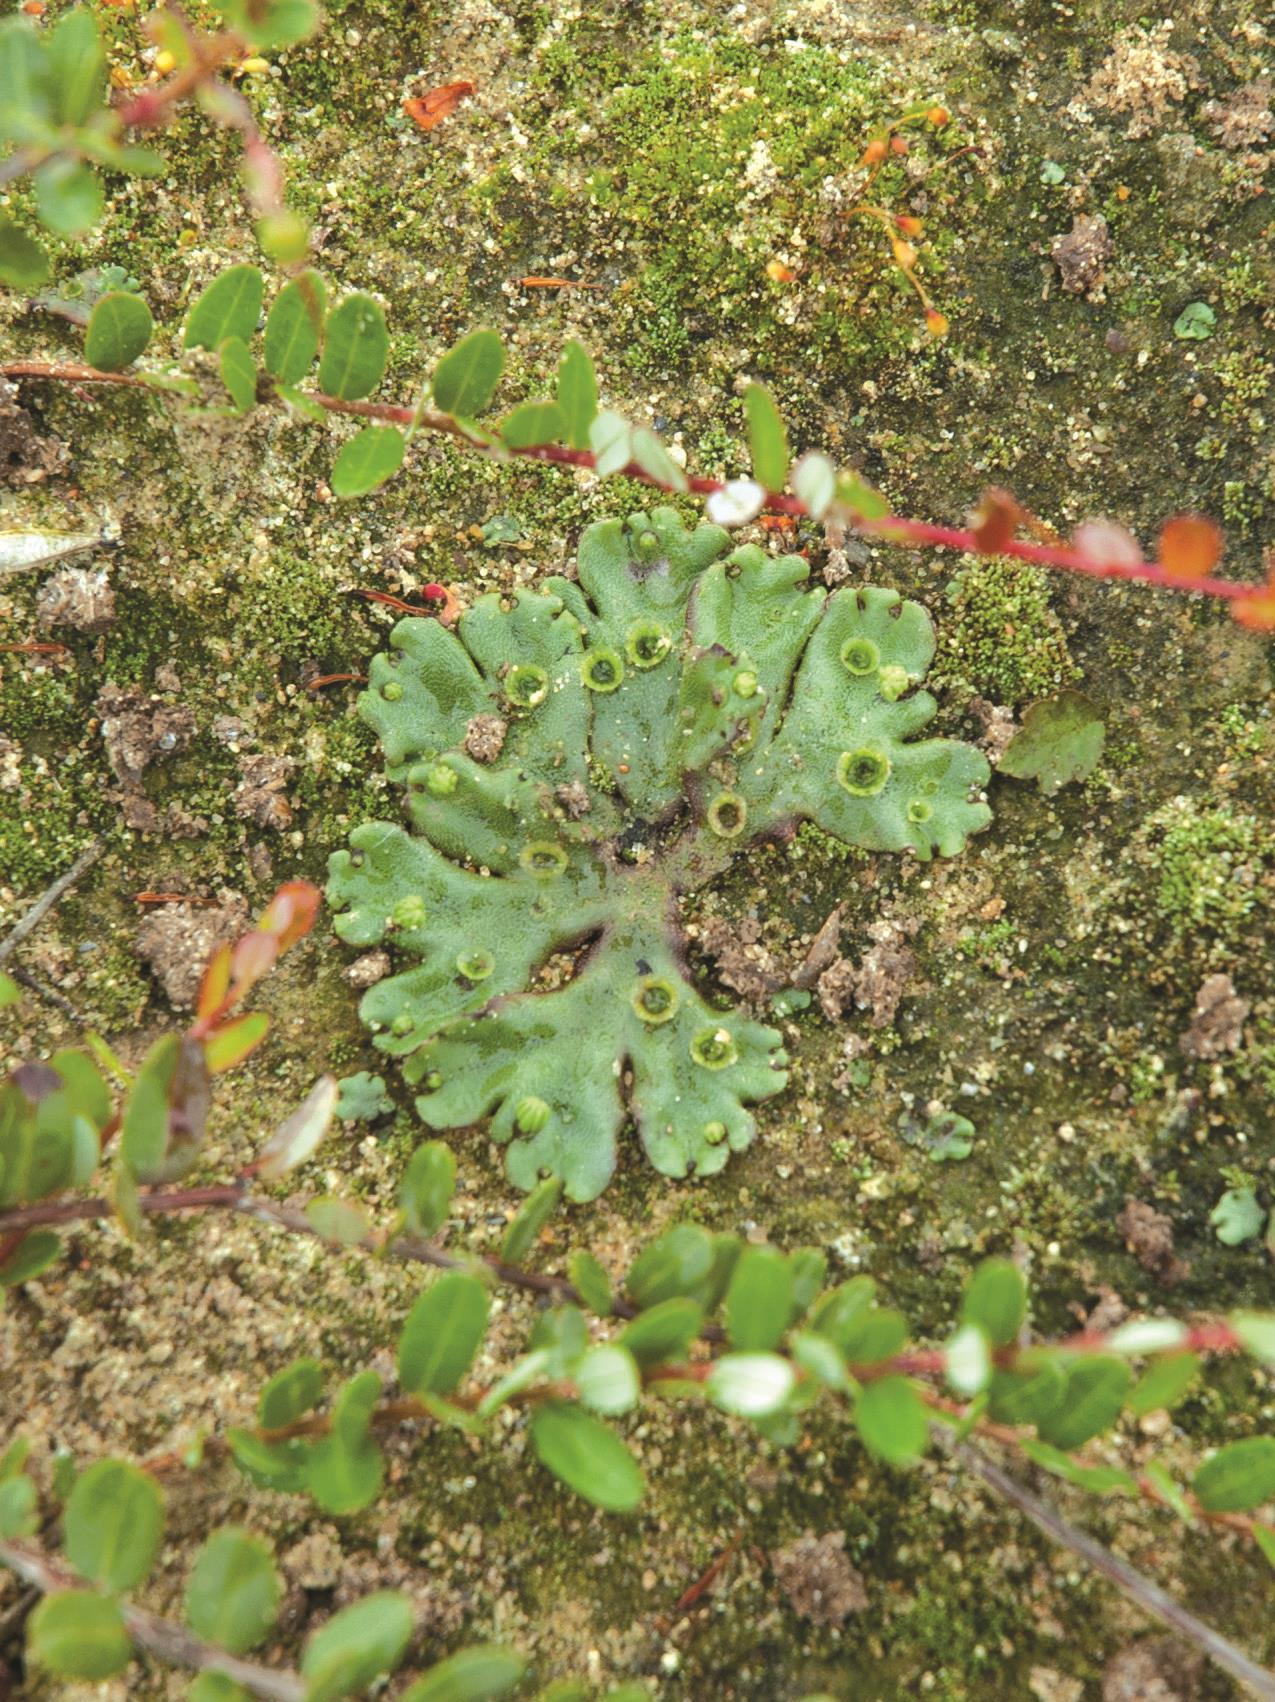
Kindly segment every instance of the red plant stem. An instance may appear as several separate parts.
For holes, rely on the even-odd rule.
[[[1236,600],[1256,595],[1260,587],[1211,576],[1186,576],[1172,572],[1157,562],[1101,561],[1065,547],[1012,539],[998,546],[994,554],[1100,579],[1127,580],[1224,600]],[[915,548],[930,547],[987,555],[974,531],[890,514],[873,519],[854,517],[854,525],[861,533]],[[394,404],[344,400],[312,391],[307,398],[329,412],[413,427],[452,437],[481,452],[489,452],[448,415]],[[0,364],[0,376],[154,388],[136,374],[102,372],[83,364],[21,361]],[[595,467],[594,453],[558,445],[541,445],[517,449],[501,448],[499,454],[585,469]],[[773,512],[799,517],[810,512],[797,497],[769,491],[764,506]],[[688,474],[687,487],[696,494],[711,495],[724,490],[724,481]],[[670,488],[632,461],[620,471],[627,477],[662,489]]]
[[[1259,588],[1213,577],[1190,577],[1173,573],[1156,562],[1126,563],[1104,563],[1063,547],[1013,540],[993,553],[1105,579],[1128,579],[1167,587],[1172,589],[1230,599],[1252,595]],[[927,545],[981,554],[974,532],[891,515],[861,523],[860,529],[920,546]]]

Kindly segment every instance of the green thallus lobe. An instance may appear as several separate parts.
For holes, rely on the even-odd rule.
[[[735,1010],[713,1009],[688,977],[678,919],[678,895],[713,878],[754,838],[789,836],[802,818],[853,845],[926,857],[955,854],[987,822],[985,759],[969,745],[917,736],[937,707],[918,684],[934,651],[926,612],[883,588],[814,591],[801,557],[771,557],[707,524],[687,531],[671,508],[590,526],[580,543],[577,579],[549,578],[536,590],[480,597],[451,633],[431,619],[408,617],[393,630],[391,656],[375,658],[359,711],[383,740],[389,778],[406,784],[411,829],[368,823],[332,858],[329,893],[341,937],[361,948],[389,936],[410,955],[401,972],[369,988],[361,1008],[381,1050],[400,1057],[423,1121],[440,1130],[489,1118],[518,1186],[557,1174],[575,1199],[593,1198],[613,1173],[620,1130],[631,1119],[654,1166],[673,1177],[715,1172],[755,1135],[749,1104],[779,1092],[787,1081],[780,1034]],[[472,718],[503,712],[508,726],[496,759],[480,764],[465,748]]]

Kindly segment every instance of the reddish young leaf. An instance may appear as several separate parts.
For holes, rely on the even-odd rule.
[[[981,552],[993,555],[1001,553],[1012,540],[1019,526],[1026,517],[1025,512],[1010,493],[998,487],[990,487],[984,494],[972,518],[972,529]]]
[[[285,951],[310,931],[315,921],[322,896],[318,888],[306,881],[292,881],[280,887],[259,921],[261,931],[277,935],[279,952]]]
[[[455,594],[451,589],[440,584],[428,584],[421,590],[421,595],[428,600],[437,619],[442,626],[450,628],[456,624],[461,612],[461,605]]]
[[[223,944],[214,951],[205,969],[200,988],[196,1008],[196,1018],[202,1021],[213,1015],[223,1004],[230,986],[232,951],[230,944]]]
[[[1240,624],[1251,630],[1263,632],[1275,631],[1275,571],[1265,586],[1254,589],[1252,593],[1233,601],[1231,607],[1234,618]]]
[[[1099,520],[1083,523],[1075,532],[1072,542],[1077,553],[1096,566],[1115,567],[1135,567],[1141,564],[1144,558],[1138,542],[1127,529],[1113,522]]]
[[[458,80],[429,90],[425,95],[404,100],[403,105],[406,112],[418,127],[427,132],[453,113],[462,101],[475,93],[475,86],[471,81]]]
[[[242,936],[234,945],[232,955],[232,996],[237,1003],[253,985],[272,969],[280,953],[279,936],[262,931],[253,931]]]
[[[237,1018],[215,1032],[204,1041],[204,1059],[209,1075],[219,1074],[241,1063],[263,1040],[269,1028],[269,1018],[264,1012],[251,1012]]]
[[[1183,514],[1169,519],[1161,530],[1158,549],[1160,563],[1168,572],[1186,577],[1206,577],[1221,557],[1223,540],[1221,531],[1213,521],[1201,515]]]

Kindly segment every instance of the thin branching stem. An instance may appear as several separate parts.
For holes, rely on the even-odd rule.
[[[223,1673],[264,1702],[303,1702],[308,1690],[304,1680],[296,1672],[269,1668],[234,1655],[201,1640],[180,1625],[127,1603],[120,1607],[129,1636],[136,1647],[172,1665],[200,1671],[209,1670]],[[0,1541],[0,1561],[45,1595],[85,1587],[79,1578],[52,1562],[38,1550],[23,1543]]]
[[[956,1458],[1051,1536],[1097,1569],[1140,1607],[1188,1639],[1265,1698],[1275,1702],[1275,1680],[1136,1570],[1063,1520],[976,1449],[953,1439],[945,1428],[970,1422],[966,1407],[921,1384],[918,1392],[938,1417],[933,1429]],[[192,1210],[225,1209],[319,1241],[328,1241],[300,1209],[248,1192],[243,1180],[188,1189],[160,1189],[141,1195],[137,1203],[144,1215],[162,1215]],[[430,1241],[403,1235],[388,1238],[370,1233],[355,1244],[368,1251],[450,1271],[484,1265],[498,1281],[558,1302],[584,1303],[568,1280],[509,1264],[495,1256],[459,1256]],[[0,1214],[0,1237],[24,1233],[31,1228],[110,1218],[115,1213],[111,1202],[100,1197],[46,1201]],[[942,1376],[947,1355],[940,1349],[911,1349],[878,1364],[847,1368],[856,1381],[867,1382],[886,1375]],[[1227,1353],[1239,1350],[1241,1343],[1226,1320],[1207,1319],[1185,1328],[1182,1351]],[[369,1419],[377,1430],[438,1417],[423,1400],[409,1394],[379,1402]],[[193,1455],[177,1449],[143,1461],[146,1471],[159,1476],[198,1460],[223,1460],[231,1450],[224,1436],[206,1437]],[[699,1360],[644,1369],[643,1385],[704,1383],[711,1373],[711,1360]],[[330,1431],[331,1416],[318,1413],[281,1429],[257,1431],[266,1443],[323,1435]],[[1247,1514],[1208,1513],[1189,1492],[1186,1498],[1197,1518],[1253,1539],[1256,1521]],[[1027,1433],[980,1416],[972,1426],[981,1439],[1017,1448]],[[1098,1351],[1106,1345],[1106,1337],[1090,1329],[1052,1345],[1078,1353]],[[571,1388],[555,1382],[520,1391],[520,1403],[572,1394]],[[1152,1482],[1139,1474],[1132,1479],[1144,1502],[1163,1507],[1164,1498]],[[468,1412],[481,1405],[484,1390],[469,1390],[452,1397],[452,1404]],[[611,1315],[624,1320],[636,1316],[639,1309],[617,1296]],[[143,1615],[149,1634],[186,1633]],[[1011,1367],[1017,1350],[1011,1346],[996,1351],[997,1366]],[[722,1341],[722,1328],[708,1323],[700,1339]],[[273,1696],[292,1693],[257,1690],[255,1694]],[[137,1637],[140,1646],[162,1649]],[[0,1561],[8,1556],[0,1544]]]
[[[1103,560],[1063,546],[1011,538],[997,544],[994,554],[1102,580],[1125,580],[1226,601],[1254,597],[1259,587],[1214,576],[1191,576],[1175,573],[1157,561]],[[345,400],[310,391],[305,399],[328,411],[449,436],[477,452],[504,458],[512,456],[586,470],[595,467],[594,453],[555,444],[513,448],[478,443],[452,416],[395,404]],[[854,525],[861,533],[912,548],[936,548],[972,554],[988,554],[974,530],[941,525],[889,513],[877,518],[854,517]],[[155,390],[156,386],[139,374],[102,372],[80,363],[18,361],[0,364],[0,376],[87,384],[102,383]],[[764,505],[768,511],[795,517],[807,516],[808,508],[795,496],[769,491]],[[698,495],[712,495],[725,489],[723,480],[687,475],[687,488]],[[622,469],[624,476],[667,491],[670,487],[633,461]]]

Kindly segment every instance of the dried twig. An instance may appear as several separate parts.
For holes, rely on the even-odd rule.
[[[1266,1702],[1275,1702],[1275,1676],[1255,1663],[1231,1642],[1199,1619],[1158,1585],[1055,1512],[977,1448],[966,1442],[956,1442],[936,1426],[934,1432],[944,1447],[961,1464],[1022,1513],[1048,1537],[1071,1551],[1120,1589],[1132,1603],[1174,1633],[1187,1640]]]
[[[24,939],[32,933],[44,917],[98,860],[106,849],[102,839],[95,839],[80,855],[68,870],[54,881],[32,905],[0,944],[0,962],[4,962]]]
[[[48,985],[22,966],[14,964],[7,971],[11,978],[58,1008],[66,1015],[83,1027],[84,1019],[77,1007],[58,990]]]
[[[308,1689],[300,1675],[286,1670],[270,1669],[203,1642],[181,1626],[136,1607],[122,1603],[121,1612],[130,1637],[137,1647],[171,1664],[200,1671],[220,1671],[265,1702],[303,1702]],[[0,1543],[0,1561],[44,1594],[82,1587],[81,1581],[26,1544],[4,1541]]]

